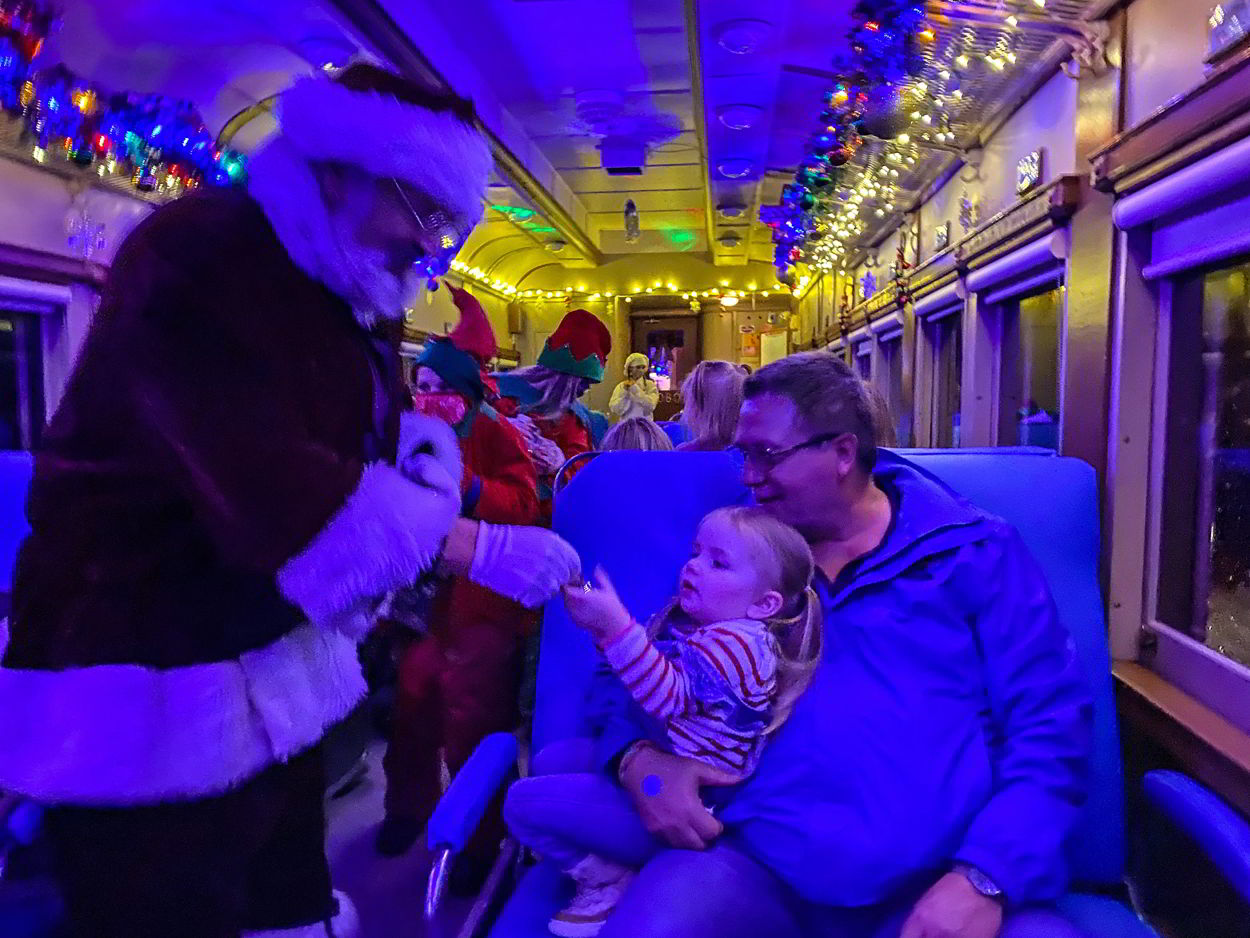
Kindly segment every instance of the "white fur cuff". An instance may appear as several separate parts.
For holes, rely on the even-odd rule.
[[[346,716],[366,692],[354,641],[307,624],[269,644],[232,660],[168,669],[153,669],[135,665],[100,665],[52,671],[0,668],[0,788],[45,802],[83,805],[122,806],[186,800],[219,794],[319,741],[329,726]]]
[[[458,488],[454,493],[417,484],[384,463],[368,466],[346,504],[304,551],[289,560],[278,573],[277,582],[282,595],[302,609],[311,621],[330,630],[349,620],[361,605],[378,601],[391,591],[414,583],[435,564],[445,538],[460,511]]]
[[[279,100],[278,112],[284,138],[309,161],[345,163],[382,178],[393,177],[414,185],[451,210],[467,233],[481,218],[485,194],[493,164],[491,149],[482,135],[450,112],[434,112],[378,93],[352,91],[322,75],[299,79]]]

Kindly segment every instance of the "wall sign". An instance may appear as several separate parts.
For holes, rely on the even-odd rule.
[[[934,238],[934,248],[935,252],[939,252],[948,247],[950,243],[951,225],[949,219],[935,229]]]
[[[1208,60],[1215,59],[1245,38],[1250,28],[1250,0],[1229,0],[1214,6],[1208,18]]]
[[[1029,191],[1039,184],[1042,178],[1043,168],[1043,150],[1039,148],[1026,155],[1019,160],[1017,166],[1017,175],[1016,188],[1017,194],[1023,194]]]

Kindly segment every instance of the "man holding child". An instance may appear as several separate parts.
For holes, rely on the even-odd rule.
[[[1069,636],[1060,624],[1042,573],[1013,528],[962,499],[916,465],[877,449],[872,413],[863,385],[840,360],[814,351],[770,364],[748,379],[735,445],[744,458],[743,478],[759,506],[799,531],[810,545],[817,569],[813,584],[824,621],[824,653],[807,690],[761,756],[758,766],[713,815],[699,789],[735,781],[705,763],[671,754],[645,733],[645,722],[619,682],[601,677],[595,689],[598,764],[618,775],[648,831],[671,846],[645,864],[602,931],[602,938],[791,935],[899,938],[1063,938],[1077,933],[1046,905],[1066,890],[1062,844],[1086,795],[1092,704]]]

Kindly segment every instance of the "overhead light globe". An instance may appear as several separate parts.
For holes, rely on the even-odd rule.
[[[771,36],[774,30],[774,24],[760,19],[742,18],[725,21],[713,28],[712,36],[721,48],[734,55],[746,55],[756,52]]]
[[[739,179],[746,177],[752,172],[754,165],[751,160],[743,158],[729,158],[718,163],[717,168],[718,172],[726,178]]]
[[[729,129],[738,131],[750,129],[757,123],[764,109],[756,105],[744,104],[729,104],[718,108],[716,112],[718,120]]]

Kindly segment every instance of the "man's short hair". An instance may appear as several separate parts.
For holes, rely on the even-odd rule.
[[[843,360],[827,352],[812,351],[795,354],[766,365],[747,378],[744,388],[744,398],[748,400],[770,394],[787,398],[793,403],[806,429],[813,435],[828,433],[854,433],[858,441],[857,462],[865,472],[872,472],[877,456],[877,436],[872,406],[864,383]]]

